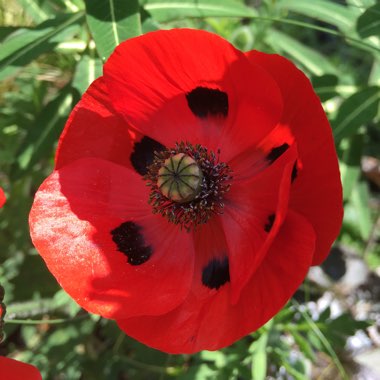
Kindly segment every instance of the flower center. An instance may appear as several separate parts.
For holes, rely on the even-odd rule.
[[[182,203],[191,201],[198,195],[201,189],[202,177],[203,177],[202,172],[194,159],[183,153],[179,153],[166,159],[163,166],[159,169],[158,174],[157,186],[163,195],[172,201]]]
[[[147,184],[151,189],[149,201],[153,209],[153,213],[160,213],[171,222],[180,225],[189,231],[198,225],[206,223],[215,214],[222,214],[224,206],[223,199],[225,193],[229,190],[232,177],[231,170],[227,164],[220,162],[217,156],[201,145],[196,145],[180,142],[174,148],[155,153],[154,161],[147,169],[145,177]]]

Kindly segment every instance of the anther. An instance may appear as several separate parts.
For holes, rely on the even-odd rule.
[[[222,214],[224,205],[222,201],[225,193],[229,190],[232,178],[229,166],[219,161],[219,157],[202,146],[182,142],[177,144],[173,148],[160,152],[156,152],[154,161],[147,169],[147,174],[143,177],[147,180],[147,184],[151,189],[149,202],[152,206],[152,212],[161,214],[171,222],[177,224],[189,231],[198,225],[206,223],[215,214]]]

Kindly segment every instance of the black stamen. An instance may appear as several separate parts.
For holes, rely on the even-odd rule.
[[[134,143],[134,149],[130,157],[130,160],[134,168],[139,174],[143,175],[147,174],[147,167],[153,163],[154,157],[154,153],[155,151],[159,152],[165,149],[163,145],[156,141],[146,136],[144,136],[141,141]]]
[[[214,258],[203,268],[202,273],[202,284],[207,287],[211,289],[218,289],[226,283],[230,281],[229,264],[228,257],[224,257],[223,259]]]
[[[281,156],[289,147],[290,146],[286,143],[285,143],[281,145],[272,149],[268,154],[266,157],[267,161],[271,164]]]
[[[264,230],[269,233],[273,226],[275,219],[275,214],[273,213],[268,216],[267,222],[264,227]]]
[[[152,253],[152,247],[145,244],[144,238],[141,232],[142,227],[132,221],[128,221],[123,223],[118,227],[111,231],[112,239],[116,244],[119,251],[125,254],[128,258],[128,263],[132,265],[139,265],[145,263],[150,257]]]
[[[205,87],[197,87],[190,92],[186,94],[188,105],[194,115],[200,118],[205,118],[209,116],[218,116],[227,117],[228,113],[228,95],[224,92],[217,89],[213,89]]]

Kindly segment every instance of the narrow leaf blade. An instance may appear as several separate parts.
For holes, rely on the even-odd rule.
[[[29,130],[23,144],[21,145],[17,161],[19,171],[29,170],[37,161],[46,156],[51,152],[61,132],[66,119],[72,106],[73,98],[71,87],[69,86],[60,91],[59,95],[49,103],[46,106],[37,117],[34,123]]]
[[[46,21],[32,29],[20,29],[8,37],[0,46],[0,80],[15,73],[19,69],[38,57],[39,55],[53,50],[59,42],[61,42],[74,35],[78,29],[78,25],[83,17],[83,13],[60,15],[53,19]]]
[[[369,8],[358,18],[357,23],[357,31],[359,35],[363,38],[374,36],[380,36],[380,3],[377,4]]]
[[[84,53],[81,58],[81,59],[77,65],[74,75],[72,86],[82,95],[93,81],[99,77],[102,73],[102,63],[100,59],[91,56]]]
[[[343,32],[351,30],[356,20],[356,12],[352,9],[340,4],[337,4],[331,1],[323,0],[282,0],[278,3],[279,8],[301,14],[330,24],[335,26]]]
[[[141,24],[138,0],[132,0],[126,1],[124,0],[85,0],[87,22],[91,32],[100,56],[103,61],[106,60],[118,44],[127,39],[141,34]]]
[[[354,94],[345,100],[340,107],[337,116],[333,122],[333,130],[336,140],[339,141],[343,138],[351,135],[357,131],[359,127],[371,121],[376,117],[378,110],[380,98],[380,87],[368,87]]]
[[[145,10],[149,12],[157,22],[166,22],[181,19],[188,17],[198,18],[213,17],[237,17],[244,18],[253,17],[257,15],[253,8],[248,7],[241,3],[233,0],[200,0],[196,1],[192,0],[148,0],[144,6]]]
[[[337,74],[336,68],[321,54],[317,51],[301,43],[295,39],[275,29],[273,29],[266,35],[266,42],[273,47],[275,51],[288,55],[293,59],[297,61],[308,69],[313,74],[319,76],[326,74]]]

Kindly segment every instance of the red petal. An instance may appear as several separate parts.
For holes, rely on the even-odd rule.
[[[315,235],[312,228],[304,218],[290,211],[265,259],[243,291],[238,303],[233,306],[230,302],[230,288],[227,284],[216,291],[209,291],[208,298],[192,292],[183,304],[176,309],[162,316],[133,318],[117,321],[120,327],[129,335],[148,345],[161,350],[173,353],[193,353],[204,349],[215,350],[228,345],[263,325],[282,308],[301,283],[305,276],[309,267],[314,250]]]
[[[107,161],[87,158],[79,160],[52,173],[42,185],[36,195],[30,217],[31,236],[34,244],[46,263],[49,269],[64,289],[86,310],[110,318],[123,318],[140,315],[155,315],[167,312],[181,303],[188,293],[193,272],[193,244],[191,235],[170,224],[161,215],[153,215],[147,201],[149,193],[144,181],[132,171]],[[128,237],[127,248],[135,246],[143,237],[144,247],[149,246],[152,250],[150,259],[139,265],[130,265],[127,256],[117,249],[121,249],[113,240],[114,230],[128,221],[140,228],[141,234]]]
[[[306,76],[289,61],[281,56],[264,54],[256,51],[247,53],[248,58],[255,64],[260,65],[271,74],[279,86],[284,100],[284,112],[281,119],[281,124],[289,126],[297,142],[302,168],[292,186],[290,198],[290,207],[306,217],[312,225],[315,230],[317,238],[316,245],[316,250],[313,260],[313,265],[320,264],[327,256],[332,244],[339,232],[343,216],[342,197],[342,191],[338,163],[331,128],[319,100]]]
[[[108,92],[102,77],[93,82],[92,84],[83,96],[72,112],[67,122],[64,130],[60,138],[56,158],[56,168],[58,169],[78,159],[86,157],[93,157],[100,158],[126,166],[130,168],[130,155],[132,151],[132,144],[128,129],[128,126],[124,119],[115,112],[110,101]]]
[[[9,380],[43,380],[37,368],[29,364],[25,363],[6,357],[0,356],[0,379]]]
[[[0,208],[5,204],[6,200],[6,198],[3,190],[0,186]]]
[[[168,146],[173,146],[175,142],[188,141],[194,144],[200,143],[213,150],[221,148],[224,160],[236,154],[246,147],[257,143],[271,130],[278,121],[282,111],[282,100],[277,86],[268,74],[258,66],[251,65],[244,55],[225,40],[216,35],[205,31],[185,29],[172,29],[174,30],[152,32],[140,37],[130,39],[119,45],[104,67],[104,76],[114,106],[136,130]],[[228,95],[228,115],[202,118],[195,115],[190,108],[186,95],[199,87],[222,91]],[[211,98],[206,96],[205,102]]]
[[[225,216],[221,218],[226,236],[229,252],[232,289],[232,303],[237,302],[241,292],[261,263],[280,228],[286,216],[288,208],[289,193],[291,182],[291,173],[297,158],[297,150],[294,144],[280,157],[267,168],[252,178],[234,182],[226,198]]]

